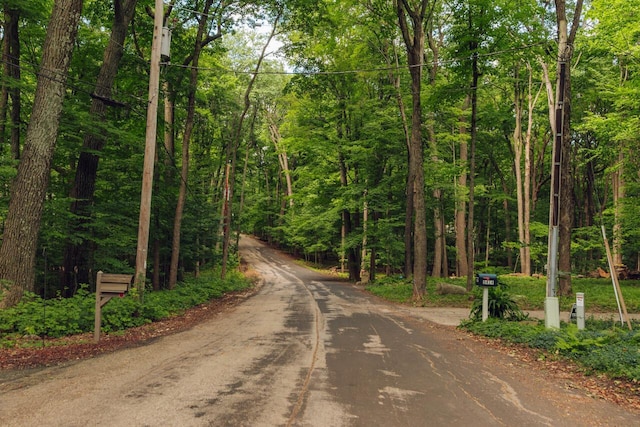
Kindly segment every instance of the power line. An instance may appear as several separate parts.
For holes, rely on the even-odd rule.
[[[254,75],[252,74],[263,75],[335,75],[356,74],[373,73],[405,70],[407,66],[392,66],[356,69],[327,71],[313,71],[309,70],[303,71],[258,71],[238,70],[221,67],[194,67],[189,65],[175,64],[165,61],[162,65],[175,68],[193,69],[195,68],[200,71],[206,71],[226,73]],[[543,46],[548,43],[545,41],[502,50],[478,54],[477,58],[494,58],[509,53],[527,50],[537,46]],[[470,56],[439,60],[436,65],[449,65],[467,61],[471,61],[474,57]],[[423,64],[411,65],[408,68],[426,67],[434,64],[422,63]]]

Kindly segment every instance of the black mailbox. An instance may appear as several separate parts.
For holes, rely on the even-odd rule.
[[[478,273],[478,274],[476,278],[476,285],[481,286],[489,287],[494,286],[498,286],[498,279],[496,274],[495,274]]]

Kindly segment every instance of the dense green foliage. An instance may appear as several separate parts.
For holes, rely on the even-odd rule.
[[[215,14],[201,14],[202,1],[178,0],[168,10],[167,24],[172,30],[171,60],[162,62],[160,105],[147,278],[155,290],[169,288],[169,269],[181,275],[221,261],[222,216],[230,218],[232,232],[252,233],[310,260],[345,264],[354,280],[360,272],[411,275],[412,235],[411,190],[407,188],[407,139],[411,129],[412,88],[407,55],[392,1],[235,1],[220,3]],[[423,79],[420,91],[428,245],[427,260],[434,276],[462,275],[460,253],[467,245],[475,256],[476,270],[520,271],[523,264],[520,248],[529,248],[532,273],[544,273],[548,240],[550,147],[554,134],[548,117],[555,97],[557,33],[553,2],[530,0],[519,2],[478,0],[445,2],[433,0],[424,27]],[[86,283],[92,290],[96,271],[130,273],[135,265],[152,33],[151,0],[138,0],[123,44],[114,82],[100,114],[94,113],[97,85],[115,14],[112,1],[88,0],[84,3],[45,200],[36,258],[36,281],[27,288],[42,297],[46,288],[70,297]],[[600,225],[606,226],[617,260],[632,272],[640,270],[638,146],[640,75],[637,58],[640,34],[637,15],[626,11],[640,9],[639,0],[591,1],[585,4],[584,17],[573,47],[571,161],[572,197],[577,207],[573,215],[572,274],[593,272],[598,267],[608,270]],[[43,0],[5,2],[17,18],[19,53],[3,71],[0,128],[0,241],[4,230],[11,190],[31,113],[51,2]],[[76,178],[88,154],[96,156],[95,190],[77,199]],[[508,285],[522,308],[537,306],[542,286]],[[472,131],[475,138],[474,223],[464,224],[469,217],[469,145]],[[529,166],[529,225],[518,224],[522,174]],[[200,18],[207,18],[205,39],[196,69],[191,68]],[[436,295],[430,283],[429,299],[465,305],[464,297]],[[261,58],[267,32],[275,24],[279,37]],[[477,122],[471,123],[470,95],[477,97]],[[471,87],[474,60],[481,76],[476,87]],[[89,136],[100,136],[100,144],[86,145]],[[518,157],[518,141],[531,143]],[[587,288],[587,300],[601,289]],[[185,190],[183,207],[179,204],[181,187]],[[8,32],[2,32],[3,42],[11,41]],[[191,79],[197,70],[194,97]],[[465,243],[466,227],[474,231]],[[573,291],[584,291],[577,279]],[[609,300],[600,308],[613,308]]]
[[[145,324],[180,314],[192,307],[220,297],[226,293],[246,289],[252,285],[239,273],[229,274],[224,281],[219,279],[217,272],[207,271],[197,278],[191,277],[184,280],[175,289],[147,293],[142,304],[133,291],[121,298],[113,298],[103,308],[102,330],[108,332],[116,331]],[[58,298],[45,300],[34,294],[27,294],[17,306],[0,310],[0,346],[12,345],[14,337],[28,336],[57,337],[94,331],[95,297],[84,286],[72,298]]]

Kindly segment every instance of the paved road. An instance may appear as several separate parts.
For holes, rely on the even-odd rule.
[[[454,328],[431,322],[409,310],[383,303],[348,284],[335,281],[305,269],[253,239],[241,239],[242,255],[265,280],[259,293],[237,307],[188,331],[157,340],[152,344],[64,366],[31,372],[0,384],[0,425],[7,426],[277,426],[495,426],[638,425],[639,414],[629,413],[612,404],[590,398],[585,393],[535,371],[514,358],[485,347]]]

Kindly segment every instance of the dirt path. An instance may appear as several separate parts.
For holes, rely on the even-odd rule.
[[[379,301],[351,285],[335,281],[305,269],[253,239],[241,239],[243,257],[265,280],[258,294],[189,330],[157,339],[149,344],[66,365],[33,371],[15,371],[12,376],[0,376],[0,426],[76,426],[97,425],[120,426],[250,426],[305,425],[314,426],[431,425],[491,426],[498,425],[636,425],[639,414],[590,396],[566,378],[553,378],[516,355],[506,354],[449,326],[437,325],[401,307]]]

